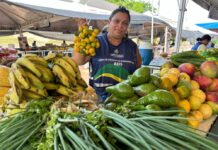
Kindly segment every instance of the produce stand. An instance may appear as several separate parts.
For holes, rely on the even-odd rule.
[[[35,50],[33,51],[19,51],[18,54],[20,54],[22,56],[29,53],[36,54],[40,56],[46,56],[49,52],[54,53],[61,53],[69,55],[67,56],[72,56],[72,51],[66,50]]]
[[[177,119],[188,120],[182,116],[177,116],[177,113],[185,113],[184,109],[172,108],[176,103],[175,97],[164,87],[162,87],[160,78],[151,74],[149,67],[144,66],[135,71],[129,79],[114,86],[109,87],[107,91],[112,94],[105,102],[104,104],[96,105],[97,97],[93,89],[87,88],[87,85],[81,77],[81,73],[76,64],[68,56],[64,56],[63,53],[50,53],[43,57],[35,55],[31,53],[18,58],[16,62],[12,64],[11,70],[6,74],[6,71],[1,71],[5,76],[9,76],[10,82],[7,86],[12,88],[5,95],[6,102],[2,110],[9,117],[1,120],[0,125],[1,132],[0,135],[1,138],[0,147],[6,149],[11,150],[15,148],[28,149],[55,149],[59,147],[63,149],[128,149],[144,149],[149,148],[168,149],[169,147],[189,149],[190,148],[205,148],[217,149],[218,145],[211,141],[195,133],[194,129],[176,121]],[[208,121],[206,128],[215,118],[210,116],[210,119],[200,125],[200,128]],[[48,78],[45,76],[38,77],[40,72],[49,75],[48,71],[53,74]],[[145,85],[150,87],[145,91],[141,91],[141,85]],[[29,82],[25,82],[18,74],[24,77],[27,75]],[[161,69],[158,67],[154,67],[150,66],[151,69]],[[155,95],[158,99],[154,100],[151,95]],[[160,73],[166,67],[162,66]],[[65,73],[60,71],[66,68]],[[172,143],[177,142],[177,147]],[[37,71],[41,65],[41,71]],[[70,76],[76,77],[73,80]],[[127,86],[130,90],[125,90]],[[158,90],[159,85],[162,89]],[[21,71],[25,68],[25,72]],[[146,96],[145,92],[149,92]],[[186,144],[191,141],[193,143]],[[8,124],[13,124],[13,127]]]

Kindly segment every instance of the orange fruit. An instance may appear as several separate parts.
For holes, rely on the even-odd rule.
[[[169,73],[169,72],[163,76],[169,78],[173,85],[173,86],[177,84],[178,82],[178,76],[176,74],[172,73]]]
[[[169,70],[169,68],[163,68],[162,70],[161,68],[160,75],[162,78]]]
[[[196,110],[200,108],[201,104],[202,104],[201,99],[197,98],[199,97],[194,96],[190,96],[189,98],[189,102],[191,106],[192,111],[193,110]]]
[[[196,90],[191,90],[191,95],[197,97],[201,100],[201,104],[202,103],[206,100],[206,94],[200,89],[194,89]]]
[[[207,119],[211,117],[213,112],[211,107],[207,104],[202,104],[199,109],[199,110],[203,115],[203,119]]]
[[[183,72],[179,74],[179,80],[184,80],[190,82],[191,81],[190,76],[186,73]]]
[[[193,128],[195,128],[195,129],[199,127],[200,121],[197,120],[194,116],[190,115],[188,117],[188,125]]]
[[[161,83],[160,87],[163,89],[170,91],[173,87],[173,85],[169,78],[165,77],[161,78]]]
[[[195,118],[200,122],[203,121],[203,115],[200,111],[196,110],[197,111],[193,111],[192,110],[191,115]]]
[[[100,44],[97,40],[96,44],[96,48],[99,48],[100,46]]]
[[[188,113],[190,112],[191,108],[189,101],[185,99],[184,99],[180,101],[179,100],[178,107],[179,107],[183,109]]]
[[[180,72],[178,69],[179,68],[170,68],[168,72],[168,73],[172,73],[177,75],[177,78],[179,76]]]

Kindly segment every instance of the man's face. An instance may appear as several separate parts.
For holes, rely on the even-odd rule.
[[[111,37],[114,38],[119,39],[123,38],[127,31],[129,23],[129,19],[127,14],[125,13],[119,12],[115,14],[111,19],[110,21],[109,19],[108,30],[108,31]]]

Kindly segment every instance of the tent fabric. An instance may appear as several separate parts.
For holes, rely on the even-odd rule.
[[[32,10],[27,9],[10,4],[1,1],[0,4],[0,17],[1,15],[0,24],[0,30],[12,30],[19,29],[21,26],[34,21],[40,21],[44,19],[42,18],[47,18],[51,17],[51,15],[46,13],[32,11]]]
[[[207,29],[218,29],[218,22],[213,22],[211,23],[202,23],[196,24],[197,26]]]
[[[209,16],[208,16],[209,18],[218,20],[218,0],[192,0],[203,8],[209,11]]]
[[[109,17],[112,10],[118,6],[114,6],[113,5],[113,9],[111,9],[112,7],[108,7],[107,9],[90,6],[88,5],[89,3],[84,4],[75,2],[73,1],[70,2],[58,0],[39,0],[35,1],[23,0],[6,0],[6,1],[14,4],[20,6],[30,9],[48,13],[67,17],[74,17],[90,19],[101,20],[108,20]],[[138,23],[151,22],[151,17],[144,15],[132,12],[131,11],[132,23]],[[96,4],[102,4],[103,7],[102,1],[106,3],[109,6],[108,2],[106,2],[103,0],[95,0]],[[155,19],[154,22],[157,23],[161,23],[159,24],[165,23],[161,20]]]

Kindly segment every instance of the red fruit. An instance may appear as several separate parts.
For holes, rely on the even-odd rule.
[[[218,91],[218,79],[214,78],[216,79],[212,79],[212,82],[209,86],[207,90],[208,91],[213,92]]]
[[[207,92],[206,95],[206,100],[208,101],[212,101],[218,103],[218,93],[216,92]]]
[[[184,63],[180,65],[179,66],[178,68],[180,72],[184,72],[188,74],[189,76],[193,76],[193,75],[195,71],[195,66],[193,64],[189,63]]]
[[[209,78],[203,75],[198,75],[200,76],[196,76],[192,79],[198,82],[200,86],[200,87],[202,90],[206,90],[210,85],[212,83],[212,79]]]
[[[218,73],[218,68],[215,62],[211,61],[207,61],[203,62],[200,66],[200,70],[202,74],[210,78],[214,78],[217,77]]]

